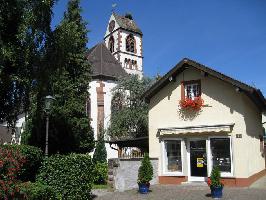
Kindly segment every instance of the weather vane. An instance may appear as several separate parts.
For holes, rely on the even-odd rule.
[[[117,5],[118,4],[114,3],[112,5],[112,12],[114,12]]]

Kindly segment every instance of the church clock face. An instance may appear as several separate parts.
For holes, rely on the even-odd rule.
[[[115,21],[113,19],[109,24],[109,32],[112,32],[115,26]]]

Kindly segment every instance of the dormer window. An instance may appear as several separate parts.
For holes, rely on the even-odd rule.
[[[184,88],[185,96],[186,98],[194,100],[195,98],[200,96],[201,94],[201,86],[200,81],[187,81],[189,82],[184,82]]]
[[[133,35],[131,34],[127,36],[126,41],[126,51],[134,53],[135,51],[135,40]]]

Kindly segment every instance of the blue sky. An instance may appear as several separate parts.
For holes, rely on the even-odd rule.
[[[143,32],[144,74],[147,76],[154,76],[158,73],[163,74],[167,72],[184,57],[188,57],[234,78],[261,89],[266,97],[266,0],[163,0],[165,1],[156,0],[81,0],[81,5],[83,9],[82,15],[88,23],[89,35],[88,33],[89,41],[88,46],[89,48],[102,41],[111,12],[113,3],[118,4],[115,10],[119,15],[128,12],[132,13],[134,19]],[[63,17],[63,13],[66,8],[67,0],[59,0],[54,9],[54,16],[52,26],[56,26]]]

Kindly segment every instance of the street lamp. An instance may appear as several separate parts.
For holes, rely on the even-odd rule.
[[[45,105],[46,121],[46,131],[45,146],[45,156],[48,156],[48,140],[49,124],[49,116],[52,102],[54,101],[52,100],[56,100],[50,95],[49,95],[45,97]]]

